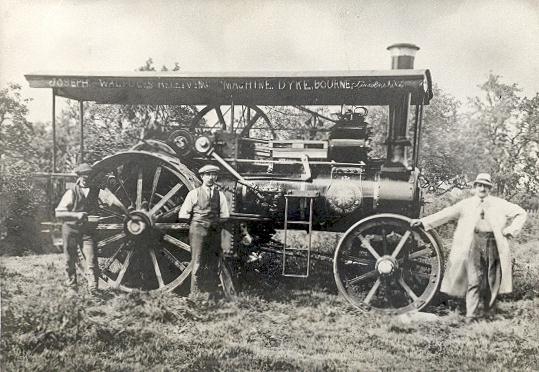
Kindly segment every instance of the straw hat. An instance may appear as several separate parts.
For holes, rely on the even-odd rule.
[[[492,187],[493,185],[491,177],[491,175],[487,173],[481,173],[479,174],[478,174],[474,182],[474,186],[477,184],[481,184],[485,185],[489,187]]]

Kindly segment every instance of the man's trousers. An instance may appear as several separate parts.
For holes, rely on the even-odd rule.
[[[189,236],[190,241],[192,269],[191,274],[191,294],[196,295],[201,292],[206,292],[215,293],[219,288],[219,283],[221,282],[225,296],[230,297],[234,295],[234,290],[230,273],[225,263],[221,243],[221,228],[219,224],[214,224],[207,222],[192,221],[190,225]]]
[[[76,263],[78,259],[78,247],[80,246],[87,265],[85,269],[89,288],[94,290],[97,286],[97,275],[96,271],[97,265],[97,258],[95,254],[95,242],[92,236],[85,234],[81,231],[64,223],[62,227],[63,247],[64,259],[68,285],[73,287],[77,285],[76,272]]]
[[[489,311],[495,304],[500,285],[501,277],[501,267],[496,242],[493,233],[489,232],[475,232],[467,263],[467,277],[468,285],[466,297],[466,317],[478,317],[480,310],[481,304],[485,313]]]

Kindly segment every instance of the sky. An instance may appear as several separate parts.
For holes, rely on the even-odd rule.
[[[177,61],[183,71],[256,71],[373,70],[390,68],[390,56],[385,47],[398,42],[414,43],[421,48],[416,56],[415,68],[430,68],[434,82],[447,92],[462,100],[479,94],[478,85],[487,80],[489,72],[501,75],[504,82],[518,84],[523,90],[522,95],[532,96],[539,91],[539,0],[324,0],[253,1],[241,0],[151,0],[0,0],[0,89],[10,82],[20,83],[24,88],[24,95],[34,100],[29,106],[31,120],[51,121],[51,93],[49,89],[30,89],[23,74],[39,71],[90,71],[95,72],[132,71],[151,57],[157,66],[165,65],[172,67]]]

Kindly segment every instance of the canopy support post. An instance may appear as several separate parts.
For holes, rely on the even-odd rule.
[[[80,158],[79,163],[83,163],[84,161],[84,114],[83,101],[79,101],[80,115]]]
[[[415,144],[414,161],[414,166],[418,168],[419,154],[420,150],[421,134],[422,129],[423,109],[423,102],[422,102],[418,105],[418,109],[416,109],[416,123],[417,123],[415,131],[416,132],[415,136],[417,138],[413,141],[417,144]]]
[[[56,89],[52,89],[52,139],[53,143],[52,156],[52,173],[56,173],[57,169],[56,158],[56,147],[57,149],[56,142]]]

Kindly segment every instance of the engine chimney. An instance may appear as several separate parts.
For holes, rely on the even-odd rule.
[[[414,69],[414,61],[416,52],[421,48],[413,44],[405,43],[398,43],[391,45],[386,49],[390,51],[392,59],[391,60],[391,69]]]
[[[407,94],[396,98],[389,106],[389,121],[388,136],[386,141],[387,147],[387,162],[382,169],[382,173],[392,178],[402,176],[404,170],[408,170],[408,163],[406,147],[412,145],[407,136],[407,126],[409,118],[409,108],[411,100],[411,95]],[[391,54],[391,69],[414,69],[414,64],[415,54],[420,48],[413,44],[401,43],[391,45],[387,49]]]

